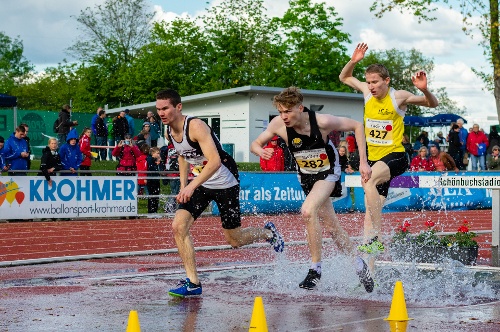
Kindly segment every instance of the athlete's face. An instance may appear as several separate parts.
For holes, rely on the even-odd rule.
[[[180,102],[177,106],[173,106],[170,100],[166,100],[160,99],[156,101],[156,107],[158,115],[160,118],[163,124],[168,125],[172,123],[178,113],[182,108],[182,104]]]
[[[365,76],[366,81],[369,90],[372,95],[373,96],[378,99],[385,97],[388,91],[389,87],[390,78],[383,79],[378,73],[366,73]]]
[[[303,111],[303,105],[299,104],[294,106],[290,108],[288,108],[281,104],[278,104],[278,105],[277,109],[279,113],[281,118],[287,127],[293,127],[300,123],[300,116]]]

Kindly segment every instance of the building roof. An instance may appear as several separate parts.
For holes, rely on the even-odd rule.
[[[228,96],[240,94],[241,95],[246,95],[252,93],[277,94],[281,92],[283,88],[274,87],[252,86],[244,86],[240,87],[215,91],[182,97],[182,103],[184,104]],[[317,97],[330,98],[349,99],[362,100],[364,95],[357,93],[333,92],[329,91],[311,90],[301,90],[301,93],[306,97]],[[108,114],[118,113],[127,109],[129,109],[131,115],[140,116],[146,116],[148,111],[156,112],[156,101],[152,102],[126,106],[107,110]]]

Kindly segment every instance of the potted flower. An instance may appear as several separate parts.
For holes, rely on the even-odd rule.
[[[392,239],[391,251],[393,259],[400,261],[411,261],[431,263],[439,262],[446,258],[450,258],[461,262],[466,265],[476,264],[478,252],[478,244],[474,239],[477,235],[469,230],[469,225],[466,219],[454,235],[438,236],[434,227],[435,223],[430,220],[425,222],[426,229],[416,234],[411,234],[409,229],[411,225],[407,220],[399,225]]]

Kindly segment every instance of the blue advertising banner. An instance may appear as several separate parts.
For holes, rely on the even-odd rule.
[[[383,212],[391,212],[415,210],[459,210],[492,209],[492,190],[483,188],[458,187],[442,187],[438,186],[429,188],[419,188],[419,176],[429,176],[430,172],[407,172],[402,175],[397,177],[392,180],[388,195],[383,208]],[[363,198],[364,192],[363,188],[357,187],[354,190],[354,210],[361,211],[365,211],[364,199]],[[480,172],[464,172],[459,176],[473,179],[477,177],[497,177],[499,173]]]
[[[239,194],[241,212],[246,214],[253,213],[264,213],[271,214],[287,212],[299,212],[302,204],[305,199],[305,195],[299,183],[296,173],[286,172],[267,172],[263,173],[257,172],[240,172],[240,196]],[[334,199],[333,206],[336,211],[343,211],[351,209],[352,205],[352,200],[350,195],[346,189],[342,178],[343,187],[342,196]],[[214,202],[212,212],[217,215],[220,212]]]

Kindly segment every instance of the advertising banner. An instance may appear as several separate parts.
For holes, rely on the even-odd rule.
[[[103,176],[52,176],[52,187],[43,176],[16,176],[8,177],[2,176],[0,180],[0,213],[2,219],[22,219],[26,220],[44,218],[106,217],[137,216],[137,177]]]
[[[262,173],[240,172],[240,204],[241,212],[245,214],[256,213],[267,213],[271,214],[291,212],[300,212],[300,207],[305,199],[305,195],[299,183],[296,173],[282,172],[268,172]],[[342,197],[332,199],[335,211],[342,211],[349,210],[352,205],[352,199],[343,182]],[[213,205],[213,214],[219,214],[218,209],[215,203]]]

